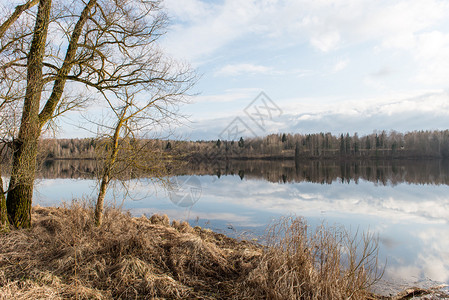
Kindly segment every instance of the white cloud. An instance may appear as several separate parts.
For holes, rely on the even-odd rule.
[[[226,0],[222,2],[209,3],[197,0],[183,1],[182,6],[176,0],[166,0],[166,6],[170,14],[182,22],[172,27],[167,44],[169,50],[180,56],[192,59],[204,59],[204,55],[212,54],[222,47],[242,37],[256,37],[257,43],[266,43],[275,37],[282,44],[309,42],[312,46],[321,51],[328,52],[336,49],[343,45],[351,45],[366,41],[375,41],[383,47],[409,49],[416,44],[416,34],[427,31],[447,17],[449,3],[435,0],[423,1],[418,0],[396,1],[376,1],[372,2],[352,0],[337,1],[275,0],[256,1],[252,0]]]
[[[169,52],[176,56],[190,60],[203,60],[205,55],[210,54],[251,30],[250,25],[255,16],[258,16],[260,8],[251,1],[226,0],[225,3],[205,4],[201,1],[190,0],[180,6],[179,1],[171,0],[167,0],[166,5],[168,12],[176,17],[181,16],[180,18],[183,22],[172,27],[166,40],[165,45]],[[198,5],[199,9],[195,9]]]
[[[217,76],[236,76],[244,74],[263,74],[267,75],[268,74],[273,70],[269,67],[258,65],[251,64],[245,63],[241,63],[243,64],[230,64],[226,65],[220,69],[214,74]]]
[[[349,62],[349,60],[347,59],[341,59],[334,65],[333,69],[333,73],[334,71],[335,73],[340,71],[344,69],[348,66]]]
[[[394,1],[383,2],[379,1],[369,7],[363,6],[364,12],[361,16],[359,27],[355,28],[360,34],[368,35],[368,37],[378,37],[383,40],[385,46],[391,46],[410,47],[410,43],[403,44],[398,42],[410,41],[410,36],[420,31],[425,30],[435,25],[446,16],[445,9],[447,9],[448,4],[442,1],[425,1],[414,0],[408,1]]]
[[[240,226],[257,227],[261,227],[265,225],[261,223],[256,222],[250,217],[228,212],[210,212],[196,211],[195,206],[188,212],[177,209],[163,209],[150,207],[138,208],[130,208],[129,210],[133,216],[139,216],[153,214],[167,214],[170,220],[174,220],[181,221],[183,220],[187,221],[197,217],[200,219],[211,221],[222,221],[231,222]]]
[[[252,99],[254,96],[260,92],[260,89],[252,88],[246,88],[244,89],[229,89],[220,94],[205,95],[201,95],[192,97],[192,102],[197,104],[198,103],[228,103],[237,101],[242,100],[248,101],[248,99]]]
[[[190,22],[197,19],[202,18],[210,12],[213,8],[213,6],[202,1],[196,0],[183,0],[181,6],[179,0],[165,0],[163,3],[164,7],[169,11],[171,17],[175,17],[177,20],[181,21]]]
[[[336,99],[304,98],[276,99],[276,103],[285,114],[267,123],[264,132],[257,131],[250,120],[245,119],[243,114],[239,109],[243,106],[238,106],[236,110],[225,112],[221,110],[213,113],[208,113],[206,117],[194,119],[194,125],[191,131],[192,139],[215,139],[218,133],[222,131],[236,116],[240,116],[259,135],[282,132],[304,133],[331,132],[337,134],[344,132],[357,132],[361,134],[371,133],[375,130],[396,130],[402,132],[414,130],[448,129],[447,120],[449,116],[449,93],[444,91],[421,91],[417,92],[398,93],[377,97],[346,100]],[[200,101],[233,101],[248,100],[253,93],[250,89],[245,97],[246,91],[237,90],[223,96],[217,95],[212,98],[205,96]]]
[[[433,85],[442,85],[449,86],[449,33],[447,34],[437,31],[431,31],[433,32],[424,33],[417,36],[416,46],[414,49],[413,56],[419,67],[419,71],[415,78],[417,82]]]
[[[353,114],[353,112],[369,116],[373,114],[386,114],[410,112],[434,112],[439,115],[446,116],[449,114],[449,93],[441,90],[422,90],[422,91],[386,94],[377,97],[348,99],[333,99],[325,98],[321,100],[319,98],[315,99],[311,98],[293,98],[277,102],[282,103],[283,110],[293,114],[310,114],[319,115],[342,114]]]
[[[370,74],[371,77],[380,78],[385,77],[389,75],[391,75],[392,72],[390,68],[385,66]]]
[[[340,34],[336,31],[329,31],[331,32],[326,32],[312,36],[310,41],[313,46],[317,48],[323,52],[328,52],[336,49],[340,41]]]
[[[314,133],[324,131],[330,131],[334,133],[349,132],[358,132],[363,134],[370,133],[374,130],[396,130],[401,132],[405,132],[413,130],[421,130],[448,129],[447,120],[449,116],[449,94],[441,91],[416,95],[392,97],[339,101],[334,104],[330,104],[325,106],[318,104],[300,105],[296,104],[296,107],[301,107],[296,122],[291,120],[294,115],[284,116],[290,118],[280,121],[286,125],[283,129],[289,132],[310,132]],[[284,110],[293,114],[295,105],[292,104],[291,108],[285,106]]]
[[[436,0],[401,0],[397,1],[327,0],[314,1],[298,0],[227,0],[210,2],[195,0],[189,0],[181,5],[176,0],[167,0],[167,7],[177,22],[169,33],[166,46],[177,55],[194,60],[195,65],[207,62],[212,74],[205,75],[236,77],[250,75],[260,80],[265,90],[290,97],[296,97],[277,85],[280,75],[289,79],[302,76],[297,82],[309,96],[316,90],[315,96],[305,100],[297,98],[290,102],[284,101],[283,111],[291,113],[288,118],[300,113],[304,122],[296,127],[284,120],[280,130],[301,130],[305,125],[311,129],[347,131],[352,126],[361,133],[360,128],[370,131],[385,126],[403,131],[424,128],[441,128],[448,113],[448,94],[440,92],[449,85],[449,34],[445,21],[449,15],[449,2]],[[220,82],[216,87],[211,79],[206,92],[215,95],[198,97],[198,102],[209,103],[232,102],[247,98],[231,93],[213,90],[217,87],[226,90],[226,83]],[[214,110],[211,105],[211,111],[206,118],[226,118],[231,110],[222,107]],[[353,82],[354,90],[348,91],[355,100],[342,101],[336,97],[346,97],[346,91],[340,83],[349,84]],[[336,98],[320,101],[317,97],[326,95],[326,90],[335,90]],[[411,91],[411,95],[390,96],[399,86],[402,91]],[[388,94],[377,98],[367,99],[366,94],[372,91],[377,94]],[[429,96],[424,90],[438,90],[439,95]],[[320,74],[330,75],[327,82],[316,82],[323,78]],[[267,49],[274,50],[280,53],[272,57],[273,52],[262,54]],[[205,129],[207,120],[202,120],[198,126]],[[274,75],[270,82],[261,76]],[[242,87],[240,82],[232,81],[235,86]],[[318,88],[329,83],[329,89]],[[236,107],[229,118],[235,118]],[[300,70],[298,74],[291,73],[295,69]],[[252,53],[261,57],[247,56]],[[347,72],[338,73],[348,68]]]

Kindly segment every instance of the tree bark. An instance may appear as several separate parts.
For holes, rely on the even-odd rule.
[[[3,182],[1,176],[1,172],[0,175],[0,233],[9,231],[9,224],[7,211],[6,204],[6,200],[3,188]]]
[[[16,228],[29,228],[31,225],[31,208],[35,173],[38,142],[41,131],[39,119],[39,110],[42,88],[42,76],[43,58],[45,50],[51,5],[51,0],[40,0],[36,20],[32,42],[28,56],[27,67],[27,84],[20,128],[17,140],[14,141],[14,148],[13,163],[9,187],[6,202],[7,209],[13,224]]]
[[[107,189],[109,182],[109,176],[105,173],[100,184],[99,194],[97,200],[95,212],[95,223],[97,227],[101,225],[103,220],[104,202],[105,197]]]
[[[118,122],[115,128],[114,134],[112,138],[112,148],[110,156],[104,168],[103,175],[100,185],[99,194],[97,200],[95,212],[95,222],[96,226],[101,226],[103,220],[104,200],[108,186],[110,181],[111,171],[116,163],[118,154],[119,146],[120,132],[123,125],[126,119],[125,116],[129,106],[129,104],[123,108],[123,109]]]

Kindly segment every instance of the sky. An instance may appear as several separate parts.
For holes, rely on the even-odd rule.
[[[190,64],[201,76],[192,91],[191,103],[181,108],[189,121],[175,131],[178,137],[192,140],[226,138],[242,136],[261,136],[271,133],[311,133],[320,132],[369,134],[375,130],[400,131],[449,129],[449,1],[426,0],[384,1],[338,0],[259,0],[165,0],[163,5],[171,21],[166,34],[161,41],[162,50],[176,59]]]

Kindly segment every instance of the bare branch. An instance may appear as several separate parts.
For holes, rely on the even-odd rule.
[[[71,39],[67,50],[66,55],[63,66],[58,70],[57,78],[54,84],[53,91],[50,97],[47,101],[43,109],[39,115],[39,120],[41,127],[52,117],[56,107],[61,98],[64,88],[66,81],[66,77],[70,70],[73,64],[73,60],[75,57],[78,45],[78,41],[81,35],[84,25],[89,17],[91,10],[96,3],[96,0],[90,0],[83,10],[79,19],[73,31]]]
[[[31,0],[26,3],[25,4],[16,6],[15,10],[7,20],[0,25],[0,39],[1,39],[9,27],[19,18],[22,13],[35,5],[40,1],[38,0]]]

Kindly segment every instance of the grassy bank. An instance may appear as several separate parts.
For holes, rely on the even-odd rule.
[[[167,217],[159,216],[135,218],[116,209],[107,209],[104,224],[101,228],[94,228],[92,209],[79,204],[73,204],[68,208],[49,208],[35,207],[32,214],[34,226],[31,230],[12,231],[0,236],[0,299],[244,299],[381,299],[368,291],[375,278],[375,244],[362,242],[363,247],[356,249],[355,240],[347,239],[338,232],[322,228],[312,235],[308,234],[307,226],[302,219],[286,219],[273,226],[268,236],[268,246],[233,239],[209,230],[174,221],[170,224]]]

